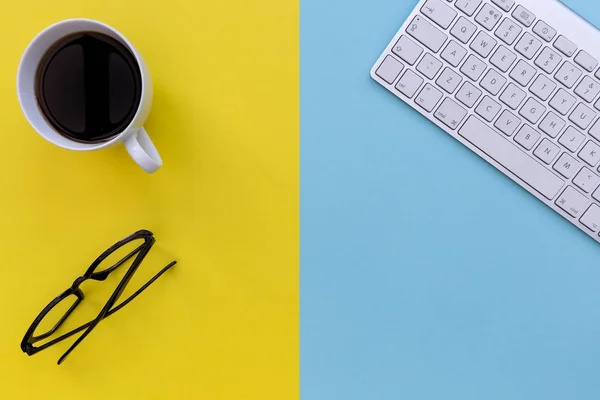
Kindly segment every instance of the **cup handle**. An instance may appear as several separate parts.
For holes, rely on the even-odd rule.
[[[162,165],[162,160],[156,148],[144,128],[141,128],[135,133],[129,136],[124,142],[126,149],[135,162],[143,169],[147,172],[150,173],[156,172]]]

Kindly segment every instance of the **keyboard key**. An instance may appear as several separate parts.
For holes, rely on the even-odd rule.
[[[467,50],[454,41],[450,41],[449,43],[441,54],[441,58],[447,62],[454,67],[457,67],[467,54]]]
[[[520,110],[519,114],[531,123],[535,125],[539,121],[546,110],[546,107],[545,107],[534,99],[533,98],[529,98],[524,105]]]
[[[455,6],[464,13],[469,16],[472,16],[481,3],[483,1],[481,0],[457,0]]]
[[[376,71],[376,74],[382,79],[389,84],[392,84],[397,78],[404,67],[401,63],[391,56],[388,55]]]
[[[508,18],[505,18],[498,28],[495,32],[495,35],[508,45],[512,45],[522,31],[522,28],[515,22]]]
[[[527,32],[521,37],[521,38],[516,45],[515,48],[518,52],[528,59],[531,60],[542,46],[542,42],[534,37],[534,36]]]
[[[482,94],[482,92],[472,84],[470,82],[466,82],[457,93],[456,98],[467,107],[472,108]]]
[[[534,34],[535,33],[541,38],[547,42],[551,42],[557,33],[555,29],[552,28],[544,22],[540,20],[536,23],[536,24],[533,29]]]
[[[540,74],[531,86],[530,91],[539,98],[544,101],[546,101],[557,87],[557,84],[552,81],[544,75]]]
[[[600,186],[592,195],[593,198],[599,201],[600,201]]]
[[[600,161],[600,147],[596,143],[592,141],[588,141],[579,153],[579,157],[592,167],[595,167]]]
[[[441,121],[446,125],[453,130],[457,128],[467,114],[467,111],[455,102],[449,98],[446,98],[438,109],[434,115],[437,119]]]
[[[594,70],[598,65],[598,60],[597,60],[586,52],[582,50],[578,54],[575,58],[575,62],[584,69],[589,72],[593,72]]]
[[[407,70],[397,83],[395,87],[397,90],[409,98],[412,98],[424,81],[425,80],[411,70]]]
[[[517,56],[505,47],[501,45],[494,54],[490,60],[490,62],[502,72],[507,72],[514,62],[516,60]]]
[[[465,62],[461,68],[460,71],[468,77],[474,81],[477,81],[481,76],[487,67],[485,63],[473,55],[470,55]]]
[[[535,144],[541,137],[540,133],[533,129],[527,125],[523,125],[515,137],[514,140],[527,150],[531,150]]]
[[[470,48],[482,57],[485,58],[489,55],[498,42],[481,30],[471,44]]]
[[[416,69],[429,79],[433,79],[441,69],[443,64],[439,59],[432,56],[431,54],[427,53],[422,59],[417,66]]]
[[[459,19],[450,32],[451,34],[464,44],[468,43],[477,30],[477,27],[464,17],[460,17]]]
[[[573,56],[577,49],[577,46],[572,42],[565,37],[561,35],[557,38],[557,39],[554,44],[554,47],[568,57],[569,57]]]
[[[600,182],[600,178],[588,169],[588,168],[583,167],[573,180],[573,183],[583,191],[587,193],[593,192],[598,186]]]
[[[589,103],[593,101],[600,92],[600,84],[588,76],[585,76],[576,88],[575,93],[584,100]]]
[[[490,68],[487,73],[480,83],[480,87],[481,86],[494,96],[498,94],[504,85],[508,80],[503,76],[494,70]]]
[[[559,197],[556,201],[557,205],[566,212],[573,217],[580,217],[589,205],[589,201],[582,195],[573,188],[569,186]]]
[[[549,139],[544,139],[534,152],[534,155],[537,157],[547,165],[551,164],[553,160],[557,157],[560,152],[560,148],[553,143]]]
[[[416,16],[408,27],[407,29],[407,33],[419,42],[435,53],[439,51],[447,39],[446,35],[433,25],[420,16]]]
[[[537,71],[523,60],[519,60],[519,61],[515,67],[510,73],[510,77],[523,86],[527,86],[533,78]]]
[[[499,112],[501,110],[501,106],[489,97],[489,96],[485,96],[483,99],[475,109],[475,112],[487,121],[491,122]]]
[[[594,120],[596,116],[596,113],[581,103],[580,102],[574,110],[569,117],[569,120],[581,129],[586,130]]]
[[[584,214],[580,219],[581,223],[589,229],[594,232],[598,232],[600,228],[600,207],[594,204],[592,204],[588,210]]]
[[[542,131],[546,134],[552,138],[556,138],[562,130],[566,124],[564,120],[552,112],[549,112],[542,121],[539,126]]]
[[[535,19],[535,15],[528,10],[522,6],[518,5],[515,9],[512,14],[513,18],[514,18],[519,22],[525,26],[530,27],[533,23]]]
[[[514,6],[515,2],[515,0],[493,0],[491,1],[501,9],[506,12],[510,11],[510,9]]]
[[[550,74],[556,69],[562,60],[562,57],[551,49],[547,47],[545,47],[535,61],[535,65],[539,67],[547,73]]]
[[[480,11],[475,18],[475,21],[479,23],[482,26],[489,31],[493,29],[500,20],[501,16],[501,12],[494,7],[487,3],[486,2]]]
[[[596,140],[600,141],[600,119],[599,119],[590,130],[589,132],[591,136],[595,138]]]
[[[512,83],[510,83],[501,96],[500,100],[509,107],[515,111],[526,97],[526,93],[520,89]]]
[[[582,73],[579,69],[569,62],[567,60],[558,71],[555,75],[555,79],[560,82],[568,88],[572,88],[580,77],[581,77]]]
[[[566,153],[563,153],[556,163],[554,164],[553,169],[557,171],[560,174],[567,179],[570,179],[579,167],[579,162],[574,159]]]
[[[503,133],[508,136],[512,136],[512,135],[520,124],[521,120],[513,114],[507,110],[504,110],[494,125],[498,129]]]
[[[419,94],[415,99],[415,102],[421,107],[430,113],[433,110],[442,97],[442,93],[431,85],[430,84],[426,84]]]
[[[462,81],[462,77],[458,74],[449,68],[445,68],[445,69],[435,82],[435,83],[451,95],[456,89]]]
[[[575,97],[572,96],[563,89],[559,89],[550,102],[549,105],[557,111],[564,116],[568,113],[571,108],[572,108],[576,101]]]
[[[423,52],[423,49],[413,41],[406,36],[402,35],[396,44],[392,49],[392,52],[404,61],[410,65],[414,65]]]
[[[514,145],[484,123],[480,121],[474,116],[470,116],[466,122],[459,131],[459,135],[467,140],[517,177],[549,200],[553,199],[564,185],[563,181],[539,163],[519,149]]]
[[[448,6],[443,3],[439,0],[428,0],[421,9],[421,11],[423,14],[441,27],[447,29],[457,15],[457,12]]]
[[[585,140],[585,136],[572,127],[570,125],[560,138],[558,142],[570,151],[575,152],[583,142]]]

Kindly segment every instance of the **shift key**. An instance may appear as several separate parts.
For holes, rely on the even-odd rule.
[[[439,51],[446,40],[447,36],[433,25],[420,16],[416,16],[408,26],[407,29],[407,33],[432,51],[436,53]]]

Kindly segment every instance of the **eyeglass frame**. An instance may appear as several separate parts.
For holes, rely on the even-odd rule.
[[[139,230],[116,243],[101,254],[88,268],[84,274],[76,279],[71,286],[50,302],[37,316],[25,334],[21,343],[21,350],[29,356],[33,355],[78,333],[85,329],[85,331],[58,360],[57,364],[61,364],[67,357],[97,325],[100,321],[121,309],[136,297],[176,263],[176,261],[171,262],[132,295],[117,306],[112,308],[118,300],[134,274],[156,241],[152,232],[145,230]],[[137,253],[136,257],[113,293],[95,319],[88,322],[38,347],[34,347],[34,343],[52,336],[64,323],[85,297],[80,285],[88,280],[103,281],[115,270],[133,257]],[[54,307],[71,295],[75,295],[78,299],[69,308],[60,320],[47,332],[38,336],[33,335],[41,322]],[[123,246],[141,238],[145,241],[115,264],[103,271],[95,272],[96,268],[109,256]]]

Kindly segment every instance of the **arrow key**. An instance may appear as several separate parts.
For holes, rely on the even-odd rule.
[[[582,217],[580,221],[581,223],[594,232],[598,232],[600,229],[600,207],[595,204],[592,204]]]

